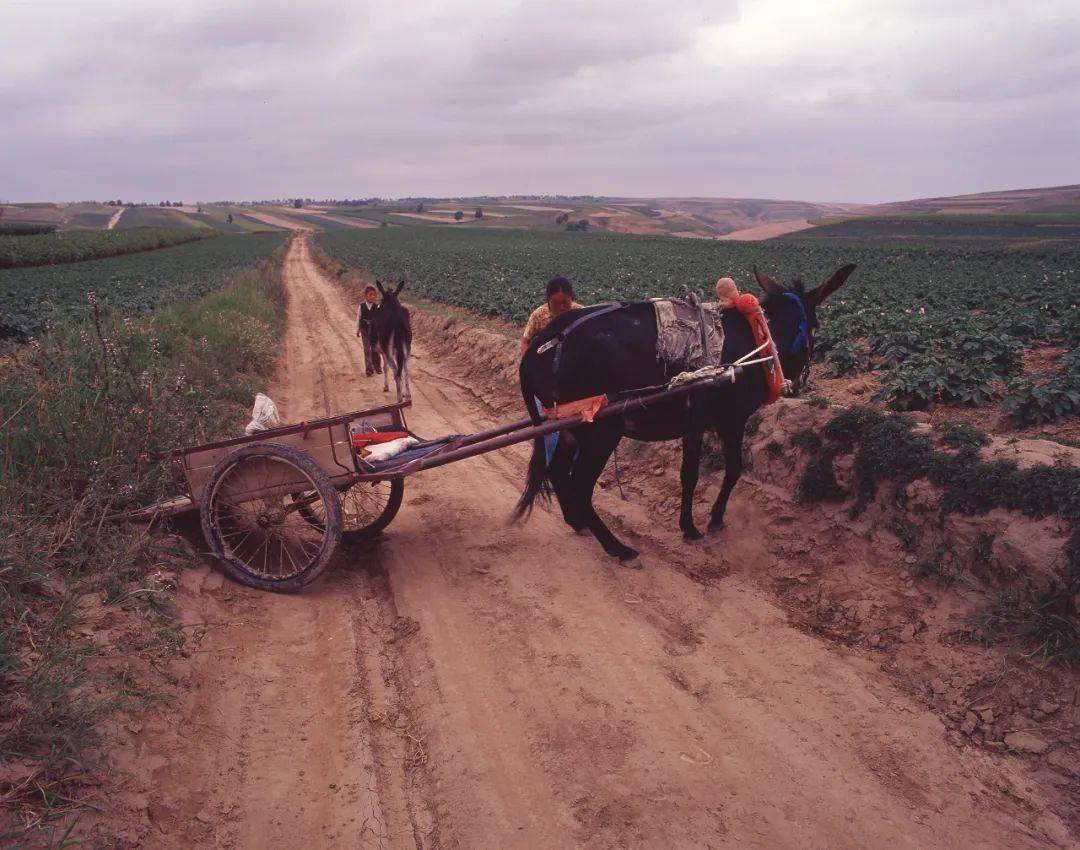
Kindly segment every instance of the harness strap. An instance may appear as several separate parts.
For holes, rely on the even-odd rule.
[[[790,292],[784,292],[783,295],[790,300],[798,307],[800,318],[796,336],[792,342],[789,351],[794,353],[801,349],[809,350],[809,334],[808,321],[805,306],[802,299],[794,293]]]
[[[708,363],[710,358],[709,344],[706,330],[705,317],[705,313],[698,299],[694,294],[690,294],[686,300],[689,305],[695,310],[697,316],[702,348],[702,355],[705,362]],[[718,356],[723,356],[721,352]]]
[[[590,320],[613,312],[626,306],[625,302],[613,302],[601,306],[600,308],[581,316],[577,318],[558,334],[537,348],[537,354],[541,354],[553,348],[555,349],[555,354],[552,375],[557,379],[561,360],[562,344],[569,335],[582,324]]]

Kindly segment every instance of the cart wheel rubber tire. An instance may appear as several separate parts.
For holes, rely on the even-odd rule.
[[[295,592],[315,581],[328,567],[342,538],[341,502],[338,492],[325,472],[305,453],[291,447],[273,443],[254,443],[237,449],[218,462],[207,481],[201,502],[200,518],[203,535],[213,554],[229,576],[240,583],[262,590],[278,592]],[[244,560],[227,551],[219,530],[214,521],[214,506],[218,488],[225,477],[244,461],[262,457],[268,457],[293,467],[307,478],[322,502],[326,522],[316,527],[322,534],[322,541],[317,552],[302,569],[287,577],[279,579],[265,577],[250,569]],[[310,523],[304,522],[304,528],[312,528]]]
[[[404,479],[398,478],[391,480],[391,488],[389,498],[385,507],[379,515],[372,522],[359,528],[355,528],[346,523],[343,528],[342,538],[347,542],[356,543],[372,539],[378,536],[394,519],[402,504],[404,488]],[[352,486],[357,487],[365,486],[362,481]],[[342,500],[346,498],[348,494],[342,493]]]

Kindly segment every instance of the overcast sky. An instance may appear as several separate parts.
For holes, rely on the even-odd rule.
[[[873,202],[945,194],[1080,182],[1080,3],[1076,0],[815,0],[685,0],[488,2],[415,0],[270,2],[1,0],[0,5],[0,200],[332,197],[536,193],[758,197]]]

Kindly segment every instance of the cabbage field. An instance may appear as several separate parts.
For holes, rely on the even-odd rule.
[[[878,398],[900,409],[921,408],[934,401],[981,405],[1000,400],[1019,422],[1043,422],[1080,412],[1080,247],[1027,248],[905,247],[785,241],[747,243],[583,233],[386,228],[319,233],[317,242],[334,258],[382,277],[415,281],[415,289],[433,299],[519,322],[542,300],[545,281],[558,273],[570,278],[582,303],[709,291],[717,277],[731,274],[743,288],[754,289],[750,267],[755,263],[782,282],[801,275],[810,288],[844,263],[855,262],[859,269],[821,311],[823,326],[816,351],[831,377],[880,369]],[[1034,345],[1058,346],[1068,352],[1058,368],[1036,375],[1021,373],[1020,352]]]
[[[252,265],[283,244],[286,234],[278,232],[244,235],[225,235],[160,249],[89,261],[28,268],[0,269],[0,336],[37,334],[49,318],[82,317],[88,314],[88,293],[93,293],[100,304],[128,315],[144,314],[163,303],[201,296],[218,288],[226,282],[235,268]]]

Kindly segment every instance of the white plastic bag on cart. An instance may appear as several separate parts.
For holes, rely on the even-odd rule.
[[[278,409],[272,399],[263,393],[258,393],[255,398],[252,414],[252,419],[244,429],[244,433],[249,436],[262,431],[279,426],[281,421]]]
[[[369,462],[375,462],[387,460],[399,454],[420,441],[416,438],[410,436],[371,446],[363,459]]]

